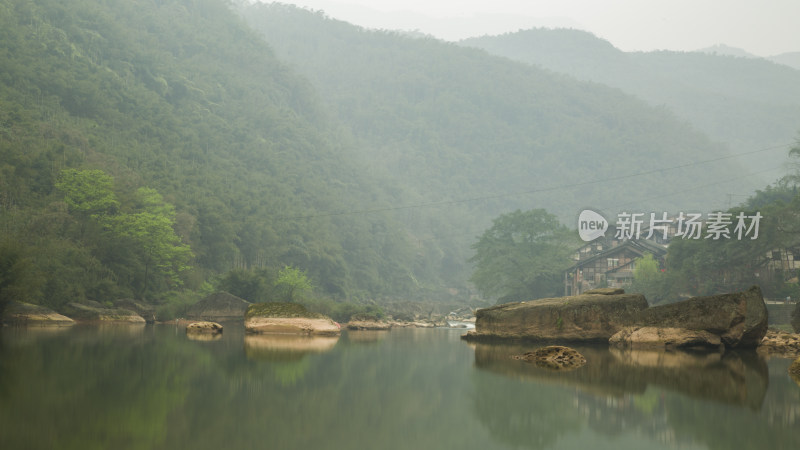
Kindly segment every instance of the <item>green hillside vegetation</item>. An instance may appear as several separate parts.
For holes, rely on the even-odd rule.
[[[2,277],[0,296],[56,306],[87,299],[105,302],[124,296],[161,302],[211,287],[205,282],[232,269],[297,267],[307,272],[319,294],[337,299],[409,297],[436,276],[417,269],[415,252],[402,228],[383,214],[288,220],[317,213],[390,205],[382,189],[363,166],[354,162],[348,141],[323,109],[312,86],[275,57],[272,51],[221,1],[94,1],[14,0],[0,4],[0,213]],[[164,232],[143,226],[148,220]],[[84,175],[97,183],[77,182]],[[102,191],[93,199],[91,189]]]
[[[335,317],[405,301],[467,301],[470,246],[496,215],[517,209],[546,208],[567,223],[586,205],[608,209],[624,204],[649,210],[701,209],[723,197],[720,186],[692,190],[698,183],[737,177],[743,170],[724,158],[711,165],[690,163],[723,157],[726,151],[671,115],[613,89],[572,79],[453,44],[365,30],[303,10],[277,5],[240,6],[256,32],[222,0],[104,1],[11,0],[0,5],[0,303],[13,299],[60,308],[68,303],[133,298],[161,306],[171,316],[212,289],[224,288],[253,302],[298,298]],[[281,280],[281,269],[295,269],[309,281],[298,289]]]
[[[624,52],[587,32],[563,29],[533,29],[500,35],[466,39],[460,44],[484,49],[494,54],[586,80],[605,84],[635,95],[654,105],[664,105],[714,139],[726,144],[737,154],[779,145],[781,151],[793,140],[800,126],[800,71],[785,65],[776,64],[765,59],[737,57],[696,52],[655,51],[651,52]],[[774,167],[776,161],[761,154],[741,158],[750,167],[764,169]],[[775,173],[752,179],[747,187],[755,188],[773,180]]]
[[[728,152],[663,109],[649,107],[642,101],[601,85],[588,83],[431,38],[414,38],[400,33],[368,30],[325,17],[324,13],[278,4],[258,4],[243,8],[243,16],[281,56],[319,88],[320,96],[350,129],[364,162],[388,184],[397,205],[434,204],[431,208],[399,209],[397,219],[407,225],[427,255],[440,251],[442,258],[426,257],[432,270],[452,275],[453,284],[462,283],[471,269],[464,262],[472,256],[469,248],[496,215],[519,209],[545,208],[570,225],[580,210],[589,205],[615,213],[624,208],[664,211],[712,208],[727,192],[723,186],[691,187],[741,177],[743,170],[729,160],[666,171],[654,170],[721,157]],[[616,179],[647,171],[647,176]],[[605,182],[585,184],[595,180],[610,180]]]

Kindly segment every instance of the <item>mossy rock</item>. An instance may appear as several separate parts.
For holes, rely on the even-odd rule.
[[[308,311],[303,305],[295,303],[279,302],[267,302],[265,303],[256,303],[249,306],[245,314],[246,319],[257,317],[272,318],[308,318],[312,319],[327,318],[324,315]]]

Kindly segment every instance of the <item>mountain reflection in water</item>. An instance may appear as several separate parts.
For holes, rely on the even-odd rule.
[[[586,357],[587,365],[572,371],[552,371],[511,357],[544,345],[530,344],[474,344],[476,369],[495,377],[474,376],[476,396],[475,411],[496,438],[516,447],[536,449],[562,448],[573,434],[583,432],[581,424],[597,434],[617,438],[634,434],[648,437],[651,444],[672,448],[748,449],[753,448],[787,449],[800,448],[800,393],[780,370],[771,372],[767,361],[753,351],[703,354],[642,350],[622,350],[600,346],[572,346]],[[785,360],[775,360],[768,363],[785,369],[788,364]],[[508,381],[498,383],[497,374]]]
[[[463,331],[448,329],[396,329],[380,332],[343,332],[339,338],[247,336],[242,326],[227,323],[221,339],[205,342],[189,340],[183,327],[152,325],[130,328],[75,326],[59,331],[9,328],[0,330],[0,449],[34,448],[195,449],[336,449],[379,448],[386,450],[423,449],[669,449],[800,449],[800,388],[786,374],[790,360],[762,360],[748,353],[701,357],[618,352],[600,347],[578,348],[588,360],[585,366],[569,372],[554,373],[510,358],[536,346],[469,345],[459,338]]]

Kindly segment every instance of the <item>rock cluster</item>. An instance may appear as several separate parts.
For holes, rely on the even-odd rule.
[[[544,299],[525,302],[505,304],[478,310],[476,314],[476,330],[463,336],[467,340],[501,338],[542,340],[611,342],[623,346],[658,348],[677,348],[694,347],[717,348],[721,345],[731,348],[756,348],[767,331],[767,311],[760,289],[755,286],[746,291],[690,299],[672,304],[650,307],[642,294],[623,294],[618,290],[600,290],[578,296]]]
[[[758,350],[766,353],[788,356],[800,356],[800,334],[786,333],[787,332],[769,330],[763,338]]]
[[[577,351],[571,348],[563,346],[548,346],[513,357],[515,359],[522,360],[535,363],[537,366],[553,370],[570,370],[578,368],[586,364],[586,358]]]

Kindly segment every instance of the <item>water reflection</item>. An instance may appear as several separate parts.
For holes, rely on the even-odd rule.
[[[464,345],[457,330],[394,330],[380,334],[352,336],[294,341],[245,335],[243,327],[228,327],[220,340],[201,344],[187,340],[182,328],[148,325],[135,332],[76,326],[64,333],[46,334],[0,329],[0,448],[93,448],[200,449],[231,448],[332,449],[375,448],[402,450],[411,448],[476,449],[670,448],[678,446],[695,449],[800,448],[800,390],[787,375],[789,360],[770,360],[767,382],[758,373],[764,362],[728,362],[725,358],[695,361],[697,372],[710,371],[739,380],[730,384],[749,393],[745,397],[718,393],[708,397],[670,384],[649,372],[670,365],[646,355],[622,357],[602,348],[579,349],[595,367],[586,366],[573,372],[555,374],[503,356],[523,350]],[[769,387],[758,409],[748,406],[758,389],[766,383]],[[578,374],[590,368],[598,380]]]
[[[345,333],[349,342],[359,344],[375,344],[381,341],[389,334],[390,330],[349,330]]]
[[[555,447],[569,436],[591,433],[608,437],[639,435],[647,438],[651,443],[669,447],[704,447],[712,449],[800,448],[800,390],[787,389],[790,378],[782,375],[780,368],[770,371],[766,361],[753,352],[714,354],[696,354],[677,352],[620,350],[601,347],[576,347],[589,362],[583,367],[571,372],[554,372],[511,358],[536,346],[487,344],[476,344],[475,349],[475,413],[497,439],[517,447],[540,449]],[[770,361],[771,365],[782,365],[782,361]]]
[[[338,341],[339,336],[312,336],[281,334],[262,334],[260,335],[245,335],[244,341],[245,354],[249,360],[272,361],[286,361],[299,360],[309,354],[322,353],[332,350]]]
[[[702,354],[643,350],[625,350],[586,346],[574,348],[586,357],[587,363],[584,367],[565,373],[551,371],[511,358],[532,349],[530,345],[477,344],[475,348],[475,363],[476,367],[505,375],[561,385],[578,387],[585,391],[605,395],[643,394],[649,386],[662,387],[696,397],[758,409],[762,404],[768,385],[768,369],[765,361],[754,352],[742,353],[731,352]]]

